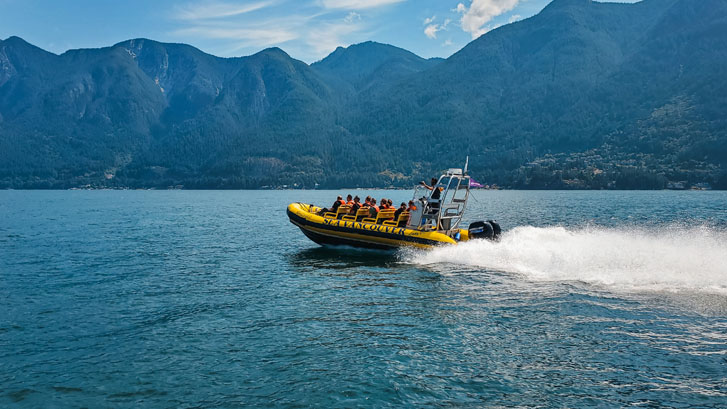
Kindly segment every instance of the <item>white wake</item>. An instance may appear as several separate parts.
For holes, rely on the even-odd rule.
[[[524,226],[504,232],[499,242],[477,240],[426,251],[417,251],[405,254],[402,261],[422,265],[448,263],[473,266],[522,275],[533,281],[577,281],[620,288],[624,290],[667,291],[680,291],[684,290],[715,293],[727,295],[727,231],[705,227],[686,228],[674,226],[657,229],[595,228],[532,227]]]

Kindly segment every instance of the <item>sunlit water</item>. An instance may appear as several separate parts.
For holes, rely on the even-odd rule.
[[[535,192],[477,191],[466,219],[497,218],[505,230],[501,242],[474,242],[431,250],[390,253],[317,247],[286,219],[285,207],[291,200],[328,205],[338,192],[308,191],[203,192],[181,191],[73,191],[41,192],[1,191],[0,196],[0,407],[56,408],[97,407],[319,407],[456,406],[619,407],[624,406],[727,407],[727,192]],[[361,191],[357,194],[406,200],[408,191]]]

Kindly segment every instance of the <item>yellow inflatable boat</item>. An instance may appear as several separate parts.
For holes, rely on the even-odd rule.
[[[407,246],[425,248],[439,245],[452,244],[477,238],[496,239],[500,236],[500,226],[493,220],[474,222],[466,230],[459,227],[469,195],[470,179],[461,169],[451,169],[441,176],[433,186],[419,186],[415,191],[414,198],[417,210],[402,213],[397,220],[393,220],[394,211],[381,211],[374,217],[368,217],[367,210],[361,209],[355,214],[349,214],[350,209],[346,206],[340,206],[336,212],[323,212],[322,208],[311,204],[291,203],[287,209],[287,214],[291,222],[298,227],[311,240],[322,245],[341,245],[377,249],[394,249]]]

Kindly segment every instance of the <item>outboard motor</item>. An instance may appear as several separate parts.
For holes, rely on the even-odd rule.
[[[492,240],[494,237],[494,230],[491,224],[487,222],[483,221],[478,221],[470,224],[468,229],[469,237],[472,239],[485,239]]]
[[[486,221],[492,226],[493,230],[493,239],[498,240],[501,234],[501,228],[499,224],[495,221],[491,220]]]
[[[498,223],[489,219],[488,221],[479,221],[471,223],[468,229],[470,239],[480,239],[497,240],[501,233],[501,229]]]

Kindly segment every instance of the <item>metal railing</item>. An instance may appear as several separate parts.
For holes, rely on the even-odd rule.
[[[469,177],[458,169],[451,169],[439,178],[437,183],[425,196],[419,197],[422,187],[415,188],[414,200],[419,202],[423,207],[423,210],[417,226],[412,226],[420,229],[429,230],[437,230],[449,235],[453,231],[459,228],[460,223],[464,213],[469,196]],[[431,197],[436,190],[442,188],[438,200]]]

